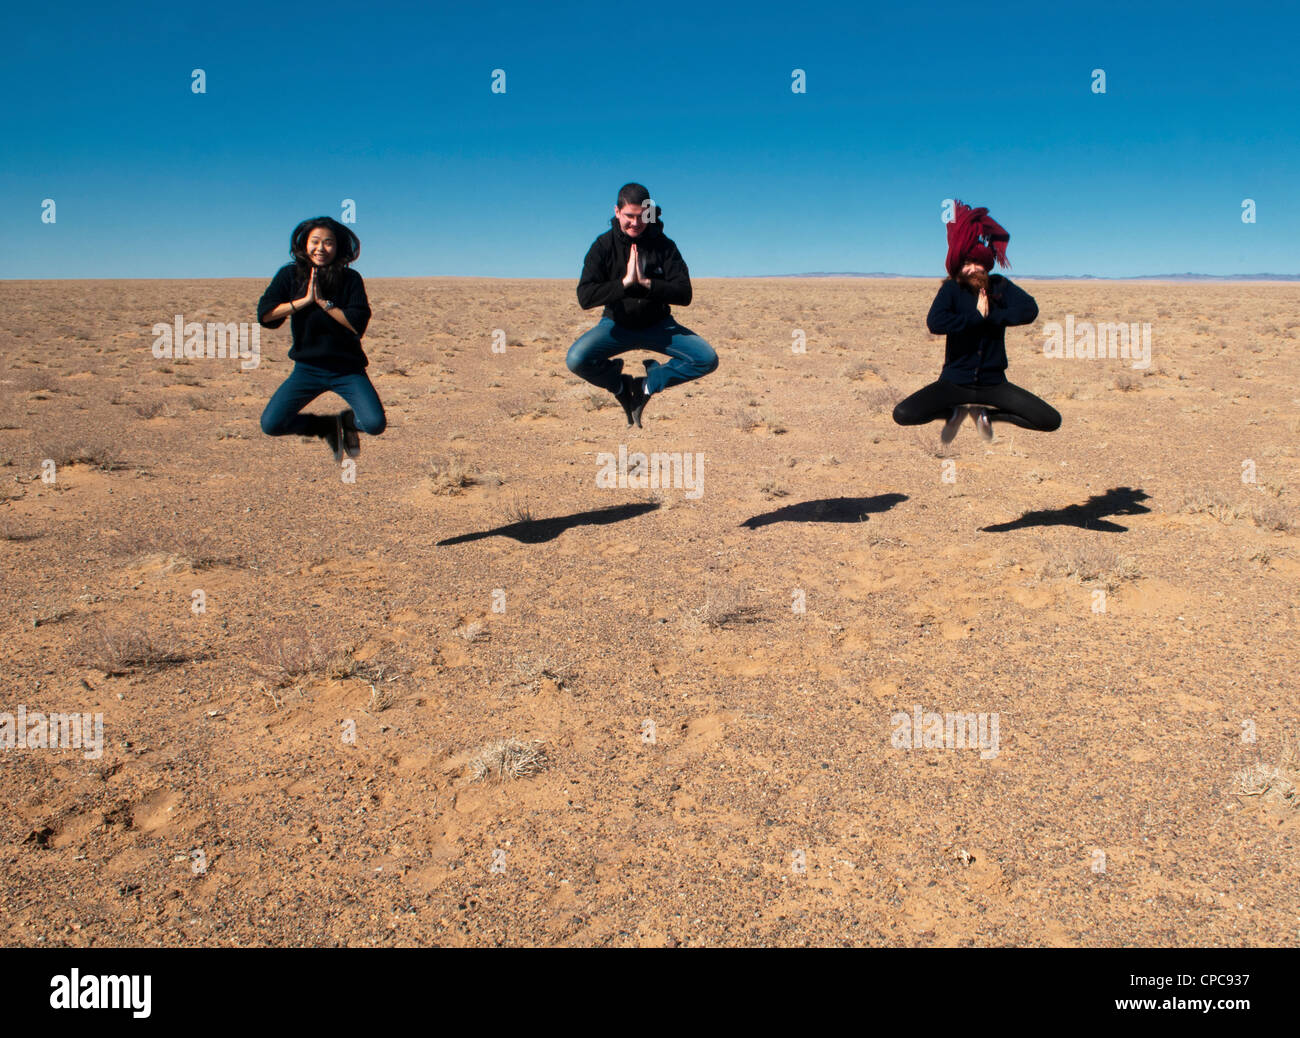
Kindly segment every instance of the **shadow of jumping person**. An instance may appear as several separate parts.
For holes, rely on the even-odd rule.
[[[983,527],[981,532],[1005,532],[1033,527],[1063,525],[1105,532],[1127,532],[1127,527],[1107,520],[1105,516],[1148,514],[1152,509],[1140,503],[1150,497],[1144,490],[1127,487],[1116,487],[1091,497],[1087,502],[1053,510],[1029,511],[1017,520]]]
[[[605,525],[637,517],[657,509],[661,506],[655,502],[627,504],[545,519],[525,520],[488,530],[461,535],[436,542],[435,547],[459,544],[495,536],[509,537],[522,543],[535,544],[552,540],[568,529],[590,525]]]
[[[907,495],[892,493],[871,497],[822,499],[795,503],[773,511],[749,518],[739,525],[751,529],[780,522],[820,522],[853,523],[866,521],[868,514],[884,512],[907,499]]]

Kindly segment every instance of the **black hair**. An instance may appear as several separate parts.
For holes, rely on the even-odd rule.
[[[635,182],[630,182],[622,186],[618,192],[616,205],[620,208],[627,205],[643,207],[643,203],[651,197],[647,187]],[[656,221],[661,217],[662,209],[656,204],[654,217]]]
[[[360,256],[361,243],[355,233],[329,216],[321,216],[316,218],[305,220],[296,226],[291,234],[290,251],[296,266],[297,283],[300,290],[305,288],[314,265],[306,253],[306,243],[312,231],[318,228],[326,228],[333,234],[336,244],[335,255],[329,264],[319,269],[320,286],[327,298],[333,296],[341,286],[343,271]]]

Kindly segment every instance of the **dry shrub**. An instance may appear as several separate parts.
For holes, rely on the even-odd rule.
[[[453,454],[445,458],[435,458],[431,464],[430,477],[435,494],[456,495],[462,493],[464,489],[474,485],[476,481],[472,472],[461,455]]]
[[[504,507],[503,511],[506,522],[512,524],[533,522],[534,518],[529,505],[526,501],[521,501],[516,497],[512,502]]]
[[[267,634],[254,658],[273,674],[280,685],[287,685],[300,678],[317,675],[334,680],[340,680],[351,676],[356,672],[358,664],[352,655],[351,647],[342,645],[335,640],[320,638],[314,635],[294,632],[287,634]]]
[[[1236,519],[1244,517],[1242,512],[1227,497],[1217,490],[1207,490],[1201,489],[1184,495],[1179,511],[1188,514],[1208,514],[1221,523],[1227,524]]]
[[[135,406],[134,409],[136,415],[143,419],[151,419],[157,417],[170,417],[171,415],[164,400],[152,400]]]
[[[763,422],[768,428],[773,435],[781,435],[789,431],[786,425],[772,410],[765,410],[762,415]]]
[[[128,466],[112,446],[101,442],[89,442],[84,440],[75,442],[60,442],[44,444],[41,448],[41,460],[52,459],[58,467],[82,464],[107,472],[122,470]]]
[[[1141,571],[1134,556],[1122,556],[1099,545],[1091,545],[1052,557],[1040,568],[1039,579],[1061,577],[1072,578],[1082,583],[1102,585],[1107,591],[1114,592],[1123,582],[1134,580],[1141,576]]]
[[[193,657],[169,639],[151,633],[142,628],[101,623],[89,632],[83,644],[78,662],[82,665],[91,666],[110,675],[122,675],[138,669],[151,670],[188,662]]]
[[[897,402],[897,396],[895,392],[886,387],[875,387],[861,393],[859,397],[871,412],[887,412],[892,413],[893,409]]]
[[[1252,509],[1251,517],[1256,526],[1266,529],[1289,533],[1296,531],[1296,524],[1291,511],[1276,501]]]
[[[527,744],[513,738],[495,741],[484,745],[474,755],[469,762],[472,779],[478,781],[491,777],[499,782],[518,779],[537,774],[547,769],[549,762],[541,741],[537,739]]]
[[[714,629],[721,629],[737,624],[758,622],[762,619],[757,608],[747,602],[744,593],[738,590],[729,588],[711,590],[707,595],[705,604],[698,612],[699,619],[708,627]]]
[[[1276,764],[1270,766],[1261,762],[1240,771],[1234,776],[1236,787],[1233,792],[1238,796],[1249,797],[1259,796],[1266,802],[1277,803],[1294,808],[1300,807],[1300,799],[1297,795],[1297,789],[1300,785],[1300,744],[1295,739],[1288,737]]]

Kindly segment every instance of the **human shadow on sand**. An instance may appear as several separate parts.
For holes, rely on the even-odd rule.
[[[853,523],[866,521],[868,514],[884,512],[907,499],[907,495],[892,493],[864,498],[839,498],[814,500],[792,504],[771,512],[749,518],[739,525],[751,529],[780,522],[818,522]]]
[[[1032,511],[1013,521],[982,527],[982,532],[1004,532],[1032,527],[1062,525],[1106,532],[1127,532],[1128,527],[1106,520],[1106,516],[1148,514],[1152,509],[1140,503],[1150,497],[1144,490],[1127,487],[1117,487],[1092,496],[1087,502],[1053,510]]]
[[[660,507],[656,501],[610,507],[551,518],[520,521],[489,530],[461,535],[436,542],[436,546],[454,545],[496,536],[508,537],[523,543],[534,544],[553,540],[566,530],[581,526],[610,524],[643,515]]]

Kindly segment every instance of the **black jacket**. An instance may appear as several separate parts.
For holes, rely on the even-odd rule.
[[[945,361],[940,379],[961,385],[996,385],[1006,381],[1005,327],[1032,323],[1038,317],[1038,307],[1033,298],[1002,275],[990,275],[988,286],[989,310],[987,318],[978,312],[976,295],[951,278],[942,283],[927,317],[927,326],[930,333],[947,335]]]
[[[636,239],[630,238],[619,229],[617,217],[612,217],[610,230],[596,238],[586,255],[577,291],[578,301],[584,310],[604,305],[603,315],[626,327],[644,328],[657,323],[671,314],[669,304],[689,305],[692,299],[692,290],[687,266],[674,242],[663,234],[661,221],[649,224]],[[644,262],[645,275],[650,281],[649,289],[635,283],[625,288],[622,282],[626,271],[630,249],[634,241]]]
[[[291,338],[290,359],[338,372],[354,372],[366,369],[368,360],[361,346],[360,335],[364,334],[371,316],[371,312],[361,275],[349,267],[344,269],[341,289],[332,301],[339,307],[357,333],[352,333],[315,303],[303,307],[290,316]],[[276,328],[284,323],[285,317],[268,322],[264,316],[281,303],[301,298],[306,289],[296,282],[296,265],[290,262],[277,272],[258,303],[257,310],[258,321],[263,327]]]

